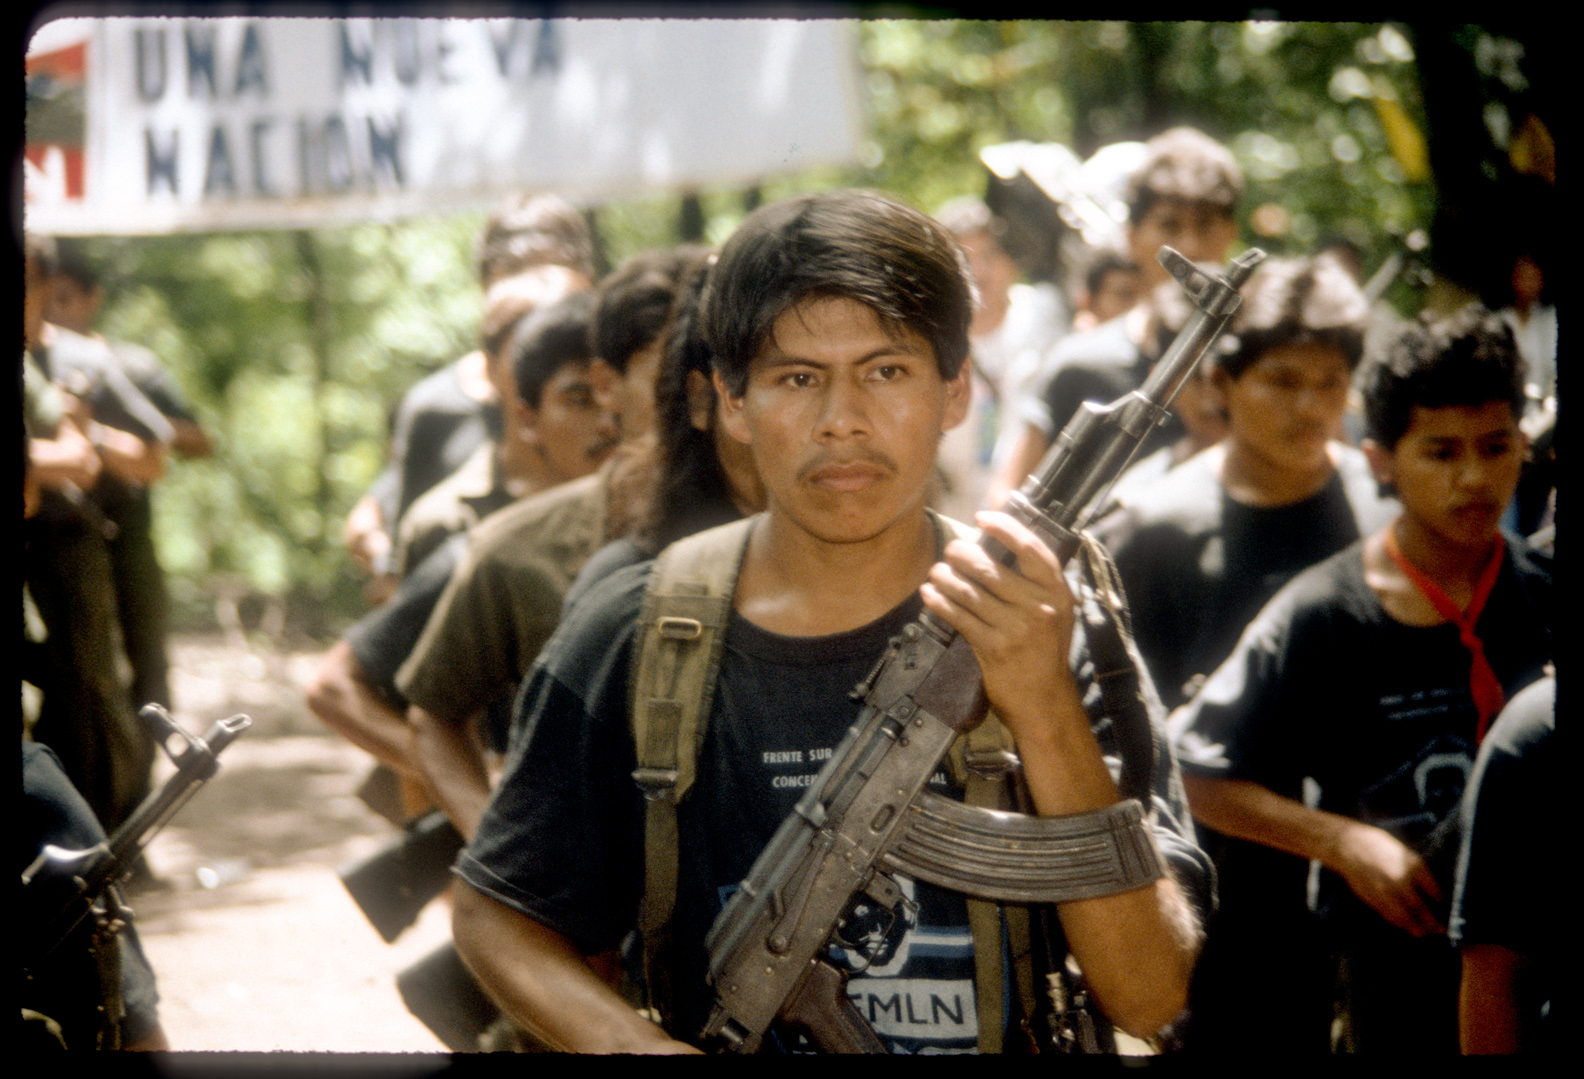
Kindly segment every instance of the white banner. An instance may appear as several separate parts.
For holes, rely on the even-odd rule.
[[[255,227],[281,227],[482,207],[523,189],[554,191],[582,203],[648,190],[749,183],[765,176],[856,159],[864,130],[854,23],[834,20],[442,19],[89,19],[82,97],[85,118],[79,191],[50,176],[51,155],[29,135],[28,227],[59,233],[139,233]],[[30,79],[43,34],[29,57]]]

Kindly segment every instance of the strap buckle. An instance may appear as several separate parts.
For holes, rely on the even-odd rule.
[[[676,787],[679,773],[676,768],[662,768],[640,767],[633,771],[632,777],[647,800],[669,800]]]
[[[698,619],[676,616],[663,616],[658,620],[657,631],[662,638],[673,640],[698,640],[702,635],[704,626]]]

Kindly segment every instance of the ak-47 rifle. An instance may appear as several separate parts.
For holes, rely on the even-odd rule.
[[[252,723],[244,714],[217,721],[200,739],[178,726],[161,706],[151,703],[140,710],[140,717],[161,730],[159,741],[176,766],[176,772],[156,791],[104,842],[84,850],[75,851],[48,844],[22,874],[23,890],[69,877],[73,883],[69,898],[52,916],[41,934],[29,936],[38,944],[24,956],[24,967],[47,960],[89,915],[113,932],[126,915],[115,888],[131,872],[135,859],[152,838],[217,770],[219,753]],[[185,744],[179,751],[171,749],[168,741],[178,735]]]
[[[979,723],[988,711],[980,672],[968,642],[927,612],[905,629],[856,692],[865,704],[856,721],[722,911],[706,939],[715,1003],[701,1039],[740,1052],[754,1052],[773,1021],[804,1031],[823,1052],[884,1052],[884,1045],[845,995],[845,974],[826,956],[856,902],[896,911],[903,902],[898,873],[987,899],[1044,904],[1110,895],[1142,886],[1165,873],[1154,843],[1139,827],[1149,803],[1149,775],[1124,767],[1121,804],[1093,813],[1044,819],[971,807],[923,790],[956,738]],[[1223,277],[1210,277],[1169,247],[1158,258],[1188,293],[1197,309],[1140,390],[1104,407],[1086,402],[1006,509],[1037,532],[1064,562],[1077,551],[1086,513],[1121,473],[1146,435],[1165,418],[1174,396],[1240,304],[1238,289],[1265,256],[1255,248],[1233,262]],[[1001,544],[985,537],[984,548],[1007,565],[1013,557]]]

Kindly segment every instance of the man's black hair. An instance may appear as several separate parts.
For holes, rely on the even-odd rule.
[[[1470,304],[1443,319],[1420,318],[1404,329],[1361,373],[1360,388],[1363,401],[1364,435],[1391,451],[1410,427],[1413,408],[1477,407],[1492,402],[1509,403],[1515,420],[1522,416],[1525,403],[1524,366],[1508,324],[1480,304]]]
[[[496,280],[541,265],[560,265],[579,272],[592,281],[595,275],[593,237],[586,220],[571,204],[558,196],[545,194],[522,194],[507,199],[492,212],[475,244],[475,265],[481,284],[487,287]]]
[[[1233,319],[1215,364],[1235,379],[1269,350],[1289,344],[1316,344],[1332,346],[1343,354],[1350,370],[1356,369],[1362,356],[1368,304],[1354,279],[1333,256],[1326,254],[1306,258],[1272,259],[1262,264],[1243,288],[1243,300]]]
[[[1114,248],[1100,248],[1091,258],[1086,268],[1084,279],[1085,288],[1092,304],[1093,299],[1102,289],[1105,277],[1109,274],[1118,272],[1131,273],[1140,273],[1140,268],[1129,255]]]
[[[716,448],[713,413],[710,425],[702,431],[692,425],[688,376],[695,372],[709,380],[713,357],[701,331],[699,311],[709,272],[710,259],[702,256],[691,266],[681,286],[668,331],[656,384],[657,478],[650,502],[633,539],[650,554],[683,537],[741,516],[733,500],[732,490]]]
[[[692,245],[642,252],[629,258],[603,280],[598,289],[598,301],[592,329],[591,346],[594,354],[619,373],[625,374],[632,355],[652,344],[664,330],[674,304],[682,275],[707,249]]]
[[[1244,189],[1242,173],[1231,153],[1225,146],[1194,128],[1177,126],[1145,142],[1146,158],[1128,179],[1125,196],[1131,224],[1138,225],[1156,203],[1167,199],[1211,204],[1227,215],[1232,215]]]
[[[89,261],[78,243],[71,240],[63,240],[58,242],[58,257],[53,270],[53,276],[70,278],[85,294],[90,292],[102,286],[99,272]]]
[[[843,190],[797,197],[761,207],[748,217],[723,247],[706,290],[702,316],[715,367],[733,395],[745,391],[750,363],[768,341],[776,319],[806,299],[847,298],[869,307],[890,334],[909,329],[930,343],[941,376],[955,378],[968,354],[968,328],[974,307],[967,261],[959,244],[938,222],[888,196],[868,190]]]
[[[570,363],[586,363],[593,358],[589,348],[589,332],[594,306],[593,293],[583,289],[531,314],[519,322],[511,338],[507,351],[520,398],[534,409],[540,406],[544,387],[560,368]]]

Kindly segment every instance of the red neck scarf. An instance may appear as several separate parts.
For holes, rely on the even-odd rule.
[[[1498,577],[1503,560],[1504,544],[1499,533],[1495,538],[1495,548],[1477,583],[1467,609],[1460,611],[1452,599],[1422,571],[1408,560],[1396,542],[1393,525],[1385,530],[1385,546],[1388,554],[1437,611],[1457,627],[1462,644],[1471,652],[1470,691],[1478,712],[1477,742],[1483,741],[1492,720],[1505,703],[1504,691],[1485,655],[1482,641],[1475,632],[1475,627]]]

